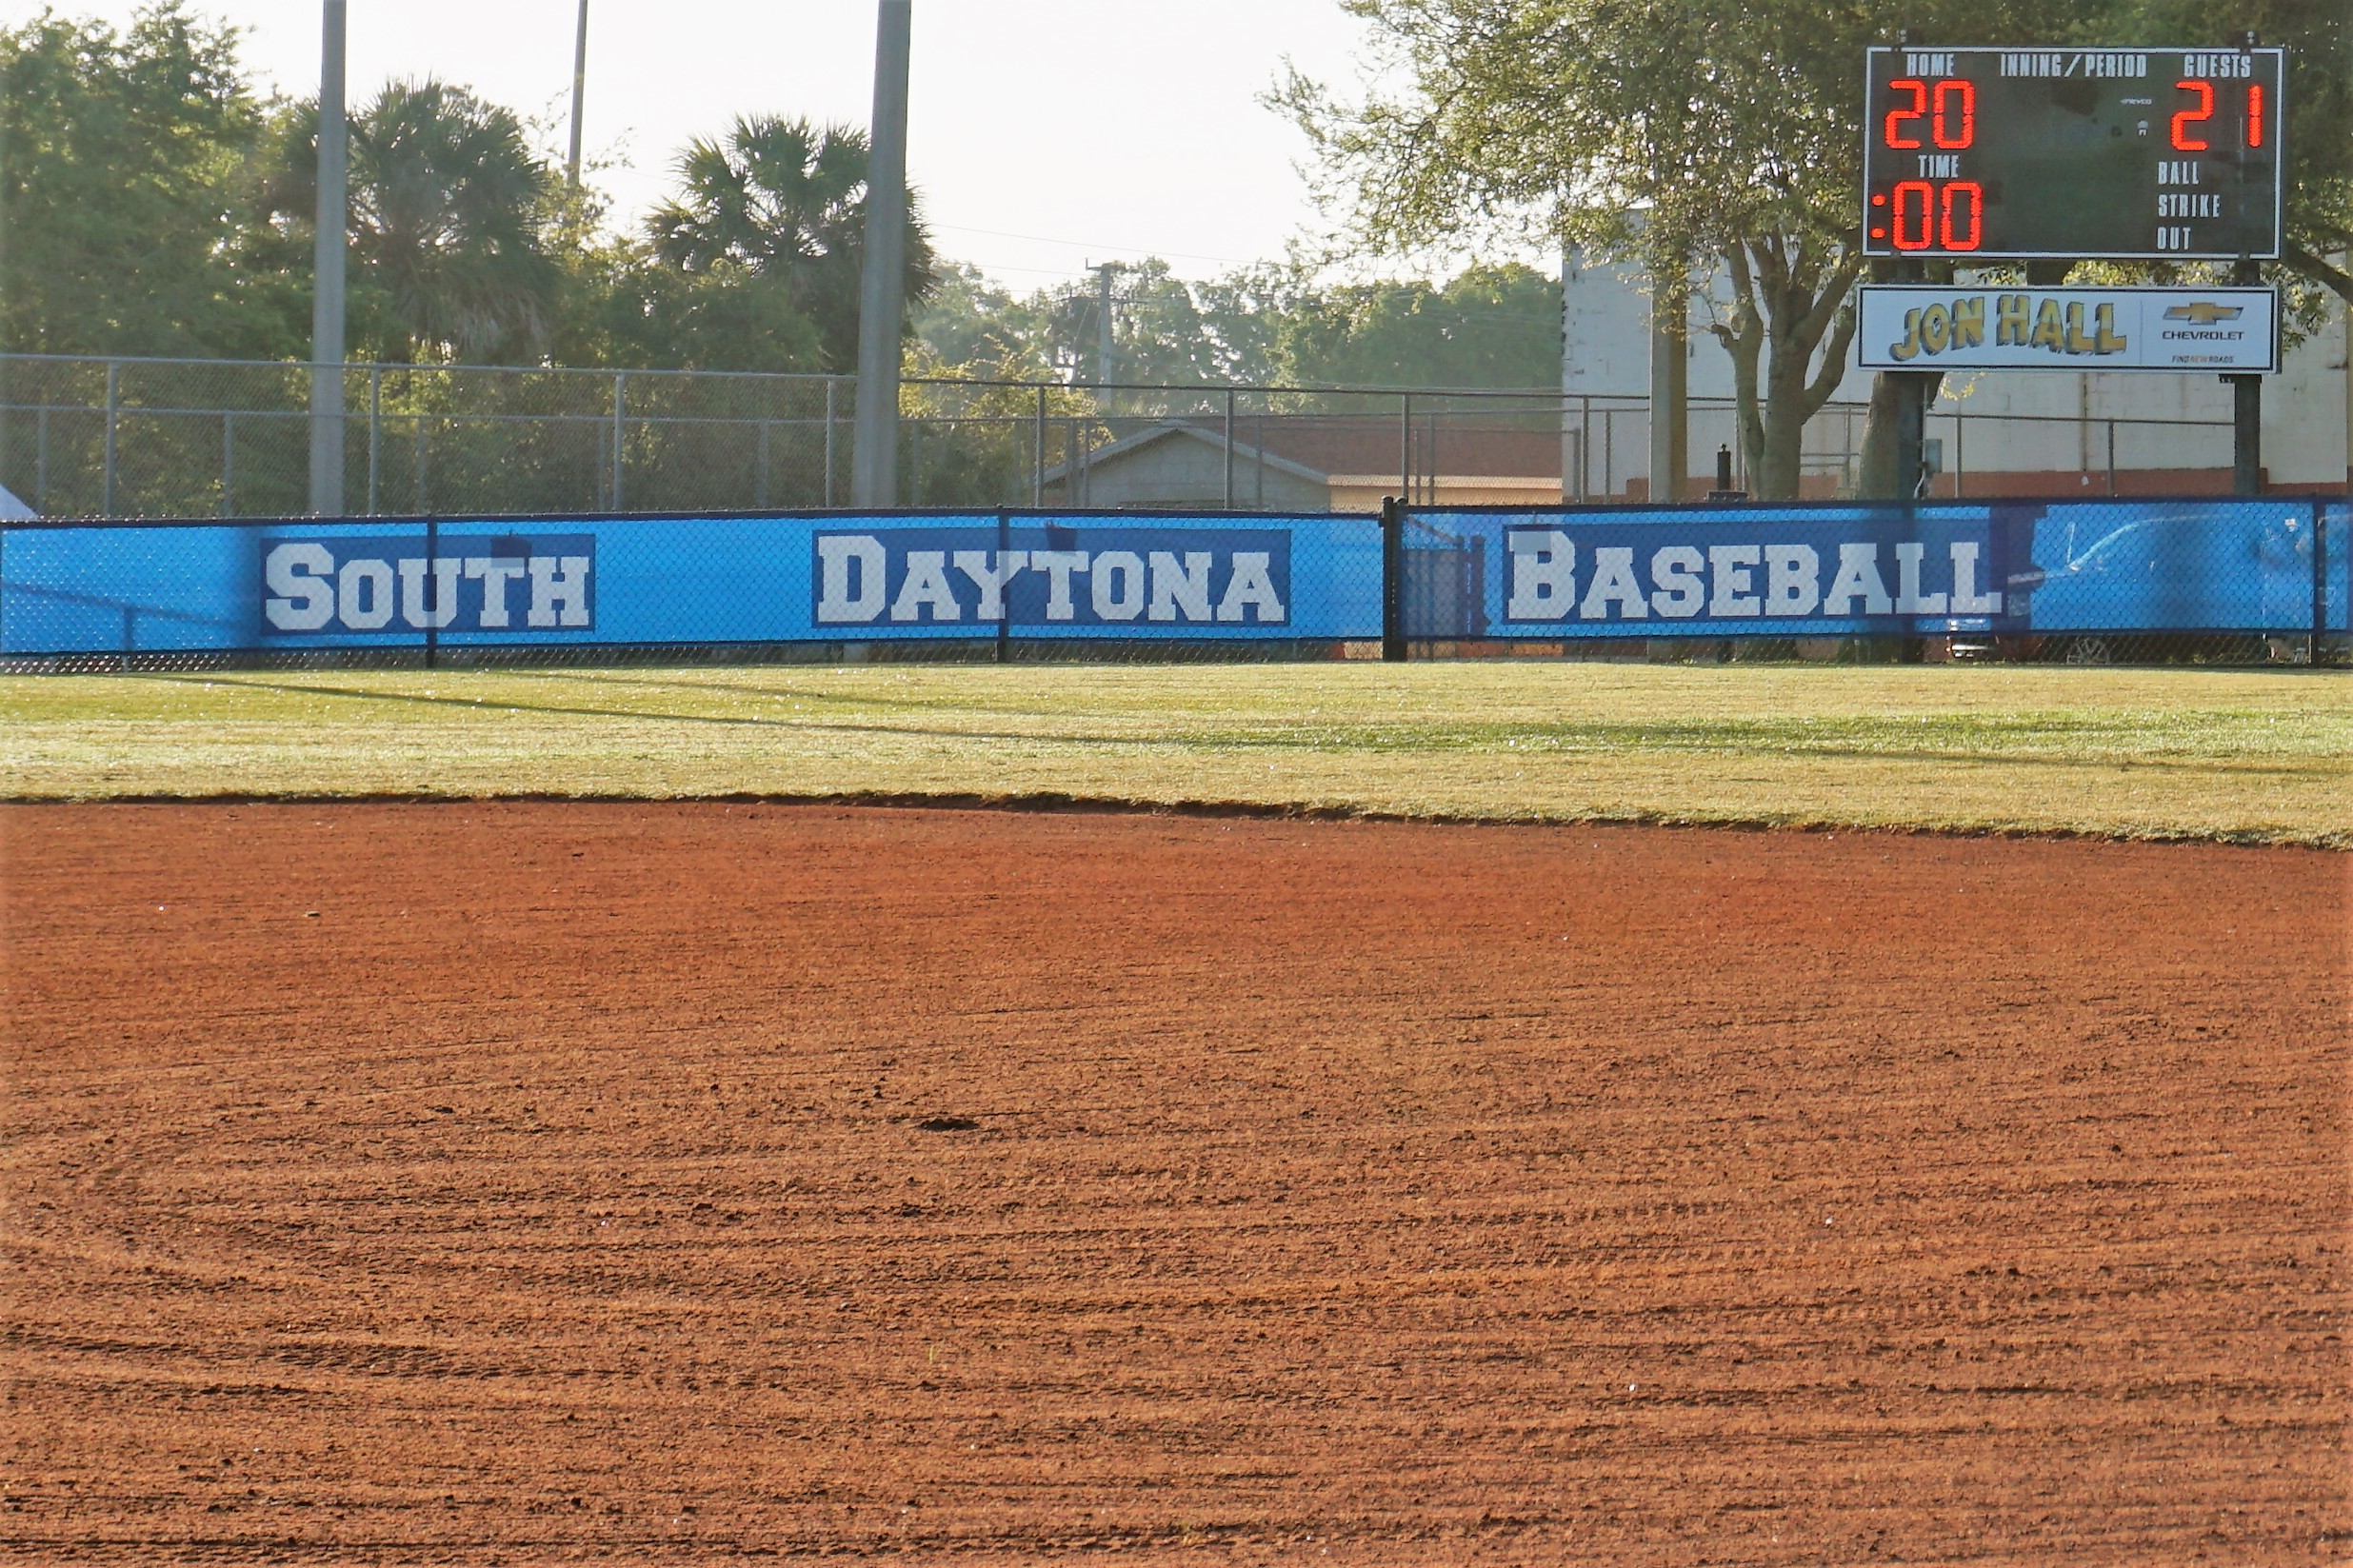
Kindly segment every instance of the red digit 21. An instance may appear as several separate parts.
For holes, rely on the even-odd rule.
[[[2213,117],[2214,94],[2210,81],[2185,78],[2176,83],[2177,89],[2194,92],[2199,100],[2195,109],[2181,109],[2172,115],[2170,125],[2172,146],[2178,150],[2202,151],[2209,149],[2209,143],[2201,137],[2192,137],[2190,127],[2201,126]]]

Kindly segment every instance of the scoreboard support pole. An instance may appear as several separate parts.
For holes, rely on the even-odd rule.
[[[2233,493],[2242,496],[2257,496],[2262,490],[2261,420],[2262,416],[2262,379],[2259,375],[2242,374],[2223,377],[2233,388]]]
[[[1924,427],[1929,384],[1942,378],[1934,372],[1887,371],[1894,407],[1894,463],[1897,499],[1909,502],[1919,497],[1924,450]],[[1924,269],[1918,261],[1903,260],[1894,264],[1895,281],[1909,283],[1924,282]]]
[[[1895,463],[1899,500],[1911,501],[1919,497],[1924,448],[1925,376],[1919,372],[1892,371],[1890,375],[1895,403]]]
[[[2233,374],[2220,378],[2231,387],[2233,398],[2233,494],[2252,497],[2262,491],[2261,419],[2263,377],[2251,374]],[[2260,283],[2260,270],[2253,261],[2242,261],[2233,268],[2233,284],[2251,286]]]

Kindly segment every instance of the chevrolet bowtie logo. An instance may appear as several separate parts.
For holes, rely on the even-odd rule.
[[[2243,308],[2221,305],[2210,301],[2200,300],[2168,308],[2164,313],[2166,320],[2184,320],[2197,325],[2209,325],[2219,321],[2235,320],[2243,314]]]

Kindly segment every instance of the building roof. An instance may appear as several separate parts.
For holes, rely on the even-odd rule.
[[[1073,466],[1096,467],[1168,439],[1183,438],[1201,442],[1221,452],[1227,447],[1221,428],[1185,421],[1167,420],[1153,423],[1089,452],[1080,465],[1067,460],[1046,470],[1042,480],[1049,486],[1067,478]],[[1237,440],[1231,445],[1236,463],[1255,466],[1263,461],[1267,468],[1316,483],[1325,483],[1329,475],[1273,453],[1271,442],[1264,453],[1257,447]]]
[[[1328,483],[1337,478],[1403,477],[1402,432],[1396,417],[1275,414],[1237,418],[1232,451],[1238,464],[1257,464],[1316,483]],[[1413,465],[1417,474],[1507,476],[1558,482],[1562,452],[1558,431],[1440,417],[1433,421],[1415,420]],[[1222,453],[1226,445],[1221,419],[1156,421],[1094,450],[1083,461],[1097,467],[1163,441],[1181,438],[1198,441]],[[1067,462],[1049,468],[1043,477],[1049,486],[1066,478],[1072,465]]]

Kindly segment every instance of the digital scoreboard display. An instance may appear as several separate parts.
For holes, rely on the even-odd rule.
[[[1929,258],[2276,259],[2281,254],[2283,87],[2283,50],[2084,50],[1880,47],[1868,51],[1864,172],[1864,248],[1866,255]]]

